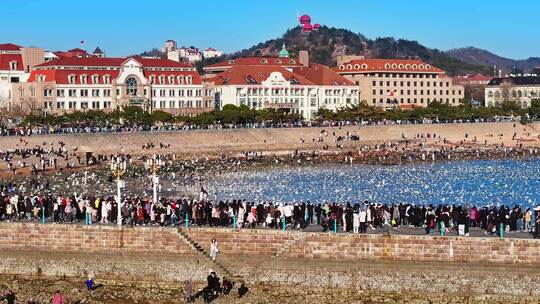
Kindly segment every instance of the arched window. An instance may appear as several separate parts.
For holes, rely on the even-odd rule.
[[[128,96],[132,96],[137,95],[137,80],[133,77],[128,77],[126,80],[126,93]]]

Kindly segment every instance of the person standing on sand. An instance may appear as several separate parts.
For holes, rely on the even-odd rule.
[[[184,299],[186,303],[190,303],[194,301],[192,301],[193,295],[193,284],[190,280],[186,280],[185,282],[184,289]]]
[[[217,241],[215,238],[212,238],[210,248],[210,257],[215,261],[217,257],[218,248]]]
[[[57,290],[51,301],[52,304],[66,304],[64,296],[61,294],[59,290]]]
[[[5,300],[7,304],[15,304],[16,302],[16,297],[13,291],[11,290],[9,290],[9,292],[7,294],[0,298],[0,302],[1,301]]]

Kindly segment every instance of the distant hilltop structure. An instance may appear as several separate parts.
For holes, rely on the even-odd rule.
[[[201,52],[198,48],[192,47],[182,47],[178,48],[177,43],[173,40],[167,40],[164,45],[162,50],[167,54],[167,58],[179,62],[185,62],[194,63],[200,61],[204,58],[214,58],[223,56],[224,52],[213,48],[208,48]]]
[[[310,16],[306,14],[303,15],[299,17],[299,22],[302,27],[301,31],[305,33],[310,33],[310,32],[319,30],[320,26],[319,22],[312,25],[311,22],[312,20]]]

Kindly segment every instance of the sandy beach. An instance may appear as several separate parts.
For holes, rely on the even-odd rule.
[[[135,155],[156,153],[158,151],[169,153],[176,153],[187,156],[215,156],[221,153],[236,153],[244,151],[261,151],[277,153],[299,149],[308,151],[321,149],[324,144],[328,144],[332,149],[332,142],[326,141],[322,143],[312,141],[318,139],[322,130],[328,131],[330,138],[335,131],[336,136],[344,136],[348,133],[360,136],[360,141],[343,143],[345,148],[350,148],[361,145],[370,145],[400,141],[405,137],[412,140],[418,135],[425,134],[435,134],[437,138],[444,139],[454,143],[458,143],[463,140],[468,143],[472,143],[475,137],[478,144],[484,144],[487,139],[487,145],[499,145],[503,142],[505,146],[511,147],[521,143],[526,146],[538,145],[540,132],[540,123],[535,123],[524,125],[508,122],[499,123],[394,125],[361,126],[321,128],[323,127],[303,128],[228,129],[214,130],[201,130],[166,132],[150,132],[107,134],[42,135],[25,137],[28,143],[27,148],[46,143],[63,141],[70,149],[77,148],[78,153],[91,152],[98,154],[117,153],[121,151]],[[0,137],[0,149],[8,149],[15,148],[19,143],[18,137]],[[143,145],[152,141],[157,147],[153,149],[142,149]],[[159,149],[159,143],[171,144],[169,149]],[[511,140],[515,133],[517,139]]]

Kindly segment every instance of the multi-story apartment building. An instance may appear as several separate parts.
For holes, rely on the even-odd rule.
[[[372,59],[354,59],[338,65],[334,70],[354,83],[360,88],[361,100],[370,105],[385,108],[393,108],[397,107],[408,108],[416,106],[425,108],[432,100],[453,105],[459,105],[464,96],[464,90],[463,86],[453,84],[451,78],[447,77],[444,71],[431,65],[418,60]]]
[[[124,58],[76,57],[62,57],[39,65],[31,73],[27,83],[19,83],[13,89],[13,102],[28,112],[37,110],[53,113],[61,113],[79,110],[94,109],[109,111],[129,105],[138,105],[150,111],[155,110],[162,110],[173,114],[192,115],[213,109],[213,101],[206,96],[214,93],[207,94],[197,71],[191,65],[164,59],[153,59],[133,57]]]
[[[34,65],[42,63],[44,60],[44,52],[42,49],[34,48],[26,48],[13,44],[0,44],[0,108],[10,108],[13,92],[13,84],[22,82],[26,82]]]
[[[497,106],[506,101],[512,101],[517,103],[523,108],[531,107],[531,100],[540,98],[540,76],[530,75],[532,76],[511,76],[499,78],[493,78],[487,85],[485,89],[485,105],[490,107],[493,106]]]
[[[280,109],[288,113],[297,113],[307,120],[314,119],[317,111],[323,107],[332,110],[359,105],[359,90],[354,84],[325,66],[316,64],[302,66],[294,63],[295,68],[288,68],[281,65],[267,64],[275,58],[258,58],[257,65],[242,64],[229,66],[223,71],[207,81],[215,83],[216,103],[220,108],[228,104],[239,106],[245,105],[255,109],[262,109],[269,108]],[[237,62],[243,62],[248,61],[241,59]]]

